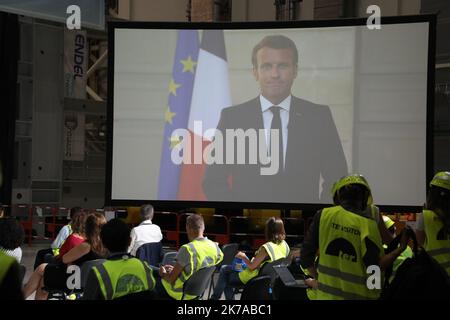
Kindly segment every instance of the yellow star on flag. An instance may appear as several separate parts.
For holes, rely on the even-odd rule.
[[[183,68],[182,72],[189,72],[194,73],[194,69],[197,64],[197,62],[193,60],[192,59],[190,55],[189,55],[187,59],[179,61],[183,64]]]
[[[175,135],[168,138],[168,139],[170,143],[170,149],[172,149],[176,147],[181,141],[180,137]]]
[[[176,114],[175,112],[171,112],[170,109],[170,107],[168,107],[165,113],[165,122],[168,123],[172,124],[172,120],[173,118]]]
[[[176,91],[181,85],[174,82],[173,77],[170,81],[169,86],[169,92],[171,93],[175,96],[177,95],[176,92]]]

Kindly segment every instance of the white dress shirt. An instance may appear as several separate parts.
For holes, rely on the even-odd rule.
[[[133,228],[130,235],[131,241],[128,251],[131,255],[135,256],[138,248],[142,245],[148,243],[160,242],[163,236],[160,228],[158,225],[152,224],[151,220],[145,220],[138,226]]]
[[[288,137],[288,132],[289,114],[291,102],[291,94],[279,104],[275,105],[260,94],[260,101],[263,118],[264,127],[266,140],[266,146],[270,146],[270,131],[273,114],[269,107],[276,106],[280,107],[280,115],[282,128],[283,144],[283,157],[284,161],[283,168],[285,164],[287,145]]]

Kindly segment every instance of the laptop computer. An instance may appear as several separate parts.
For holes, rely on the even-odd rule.
[[[295,279],[291,273],[287,266],[279,265],[275,266],[273,266],[273,267],[275,271],[279,276],[284,285],[288,287],[308,288],[308,287],[302,279]]]

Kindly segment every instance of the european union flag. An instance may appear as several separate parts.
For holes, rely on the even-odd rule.
[[[196,67],[199,49],[199,39],[197,30],[179,30],[177,43],[172,73],[172,77],[168,85],[169,94],[168,105],[165,114],[165,125],[159,176],[158,193],[158,200],[171,200],[176,199],[181,168],[181,165],[175,165],[171,160],[171,152],[173,147],[180,142],[172,138],[172,132],[177,129],[187,129]]]

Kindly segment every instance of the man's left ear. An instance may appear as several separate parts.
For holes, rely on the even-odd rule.
[[[260,80],[259,79],[257,70],[254,66],[252,69],[252,71],[253,75],[256,81]]]

